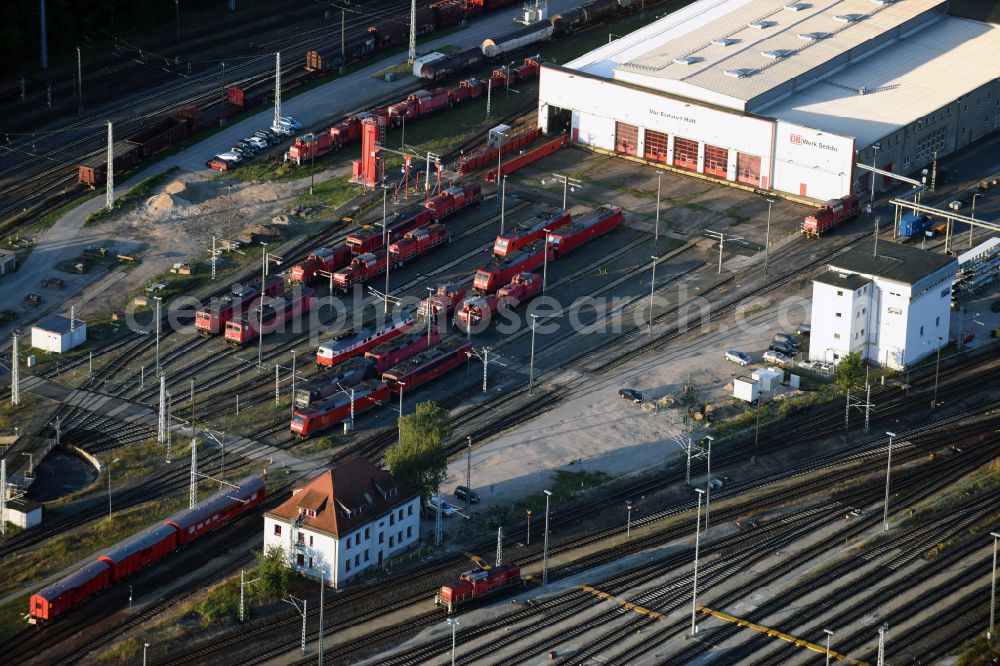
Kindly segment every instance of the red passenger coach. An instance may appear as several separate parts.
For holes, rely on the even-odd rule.
[[[252,476],[244,479],[237,486],[229,488],[199,503],[193,508],[177,513],[142,533],[117,544],[77,571],[31,596],[29,603],[29,624],[56,619],[100,592],[167,556],[180,546],[204,533],[232,519],[265,499],[267,489],[261,477]]]
[[[391,396],[385,382],[374,380],[361,383],[352,390],[342,390],[314,407],[296,410],[293,415],[290,425],[291,432],[304,439],[326,428],[351,419],[352,415],[352,395],[354,416],[366,411],[387,400]]]
[[[582,245],[622,225],[624,220],[621,208],[608,206],[603,206],[590,216],[564,227],[558,231],[549,234],[549,245],[553,250],[556,258],[561,257]]]
[[[571,216],[568,211],[552,207],[548,209],[541,214],[516,225],[509,233],[497,237],[493,249],[493,254],[502,257],[513,253],[531,242],[543,239],[546,229],[553,231],[571,222]]]
[[[551,244],[536,242],[509,256],[498,258],[494,258],[490,265],[476,271],[473,284],[474,288],[486,293],[490,293],[511,282],[518,273],[525,272],[530,272],[543,265],[547,253],[549,261],[555,257]]]
[[[488,596],[502,590],[524,585],[519,566],[513,565],[504,565],[485,570],[477,570],[466,572],[461,575],[458,583],[451,586],[442,586],[435,597],[435,605],[444,606],[450,615],[457,607],[473,600]]]
[[[393,394],[404,390],[409,392],[447,372],[467,360],[467,355],[471,347],[471,343],[467,341],[457,341],[453,339],[439,344],[439,345],[397,365],[383,374],[383,379],[388,385]]]
[[[230,294],[218,299],[213,299],[210,305],[197,311],[195,319],[195,326],[198,332],[203,335],[213,335],[221,332],[227,323],[244,312],[259,295],[259,289],[253,286],[237,284],[233,286]],[[284,292],[284,284],[281,276],[272,276],[265,284],[265,296],[277,296]]]

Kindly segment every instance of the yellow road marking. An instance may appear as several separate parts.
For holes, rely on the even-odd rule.
[[[666,615],[658,612],[632,603],[623,599],[618,599],[609,594],[596,589],[589,586],[581,585],[580,589],[596,596],[616,603],[629,610],[645,615],[654,619],[665,621],[668,619]]]

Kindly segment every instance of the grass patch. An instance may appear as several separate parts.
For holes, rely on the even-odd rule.
[[[243,165],[220,176],[234,179],[242,182],[261,181],[285,182],[307,177],[313,173],[320,173],[329,167],[320,160],[315,166],[308,162],[300,166],[291,161],[286,161],[279,157],[273,157],[265,160]]]
[[[103,207],[89,214],[85,220],[85,226],[98,223],[102,221],[127,214],[147,198],[152,190],[160,185],[177,171],[179,167],[173,167],[159,174],[146,178],[126,192],[123,196],[115,199],[115,208],[112,212]]]
[[[381,80],[385,80],[386,74],[394,74],[397,78],[408,75],[412,75],[412,64],[405,61],[390,66],[372,74],[371,78]]]
[[[317,182],[314,187],[313,195],[308,190],[304,190],[297,199],[296,203],[305,206],[320,206],[333,209],[338,208],[359,194],[358,185],[351,182],[348,176],[337,176],[325,181]]]
[[[578,492],[591,488],[602,485],[610,480],[611,476],[604,472],[574,471],[559,470],[555,472],[552,489],[554,500],[562,502],[571,500]]]
[[[959,647],[950,653],[950,656],[957,656],[958,660],[954,662],[954,666],[987,666],[998,663],[996,659],[1000,658],[1000,642],[995,642],[991,645],[984,635],[980,634],[966,641]]]
[[[24,629],[27,625],[24,616],[27,612],[30,594],[26,594],[11,601],[0,607],[0,642],[5,642]]]

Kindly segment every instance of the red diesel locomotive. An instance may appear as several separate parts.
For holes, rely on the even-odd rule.
[[[197,311],[195,319],[195,326],[199,334],[207,336],[217,334],[223,331],[226,324],[236,316],[240,315],[260,294],[260,290],[252,286],[235,284],[232,288],[231,293],[219,299],[213,299],[210,305]],[[278,276],[271,276],[265,284],[265,296],[276,296],[282,294],[285,288],[282,278]]]
[[[352,254],[350,248],[343,243],[332,248],[320,248],[311,253],[303,263],[293,266],[290,272],[290,280],[294,283],[306,283],[315,277],[319,271],[333,272],[347,265],[351,260]]]
[[[227,344],[235,347],[246,343],[256,338],[258,334],[266,334],[272,332],[286,322],[310,310],[313,304],[312,289],[295,289],[292,294],[279,298],[265,299],[263,303],[252,311],[243,315],[239,321],[231,321],[227,323],[225,335]]]
[[[398,213],[395,219],[387,224],[386,230],[378,229],[368,232],[360,231],[347,237],[346,244],[351,250],[356,255],[375,251],[383,246],[383,233],[388,239],[388,243],[392,243],[403,237],[406,233],[429,224],[434,221],[433,212],[423,207],[414,207]]]
[[[208,531],[234,519],[266,498],[266,490],[263,478],[252,476],[242,480],[235,489],[227,489],[199,503],[193,508],[176,513],[157,525],[112,547],[94,561],[66,577],[31,596],[29,603],[29,623],[54,620],[135,572],[145,568]]]
[[[459,606],[474,600],[489,596],[503,590],[525,585],[521,574],[520,567],[516,565],[504,565],[484,570],[477,570],[466,572],[461,575],[458,583],[450,586],[442,586],[435,596],[435,604],[444,607],[449,614]]]
[[[450,339],[441,343],[437,346],[399,364],[383,374],[382,379],[386,382],[393,393],[410,392],[456,367],[463,361],[467,360],[471,345],[469,341]]]
[[[384,381],[370,380],[361,383],[354,388],[340,391],[313,407],[295,410],[290,425],[291,432],[304,439],[315,433],[334,425],[341,423],[386,401],[391,395]]]
[[[387,370],[436,344],[440,341],[440,333],[438,328],[433,327],[429,334],[425,331],[410,333],[390,341],[382,343],[365,353],[365,359],[374,363],[376,373],[380,375]]]

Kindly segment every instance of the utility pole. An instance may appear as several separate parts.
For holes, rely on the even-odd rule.
[[[722,273],[723,254],[724,242],[727,238],[731,241],[736,240],[742,240],[743,238],[739,236],[727,235],[723,232],[710,230],[705,230],[705,234],[710,238],[719,240],[719,247],[718,274]]]
[[[78,114],[82,114],[83,109],[82,92],[82,64],[81,51],[80,46],[76,48],[77,53],[78,87]]]
[[[6,470],[6,458],[0,458],[0,535],[6,535],[6,497],[7,493]]]
[[[193,509],[197,502],[197,439],[192,435],[191,443],[190,472],[189,495],[189,509]]]
[[[20,405],[19,378],[19,362],[18,341],[19,329],[15,329],[12,333],[12,376],[11,399],[11,404],[15,406]]]
[[[159,415],[158,428],[157,443],[161,445],[165,444],[167,437],[166,435],[168,427],[167,418],[166,392],[166,380],[165,373],[160,373],[159,401]]]
[[[466,514],[469,515],[470,511],[470,495],[472,487],[471,484],[471,466],[472,444],[472,440],[471,436],[467,436],[467,462],[466,487],[469,491],[466,493],[465,508]]]
[[[502,179],[501,194],[501,206],[500,229],[500,236],[504,235],[505,231],[505,192],[507,177],[505,174]]]
[[[830,658],[831,654],[830,645],[831,638],[834,632],[828,629],[823,629],[826,636],[826,661],[825,666],[829,666],[830,662]]]
[[[663,172],[659,170],[656,171],[657,177],[657,189],[656,212],[654,232],[654,247],[658,246],[659,227],[660,215],[661,189],[661,181]]]
[[[995,611],[996,585],[997,553],[997,546],[1000,539],[1000,532],[990,532],[994,540],[991,586],[990,609],[990,622],[987,633],[987,640],[991,642],[995,633],[994,629]],[[0,488],[4,487],[2,484]]]
[[[306,631],[307,609],[307,600],[305,599],[300,600],[289,594],[289,598],[284,601],[294,606],[296,609],[302,616],[301,645],[301,651],[303,655],[306,653]],[[301,601],[301,608],[298,606]]]
[[[442,539],[442,521],[441,504],[439,501],[435,506],[435,521],[434,544],[436,546],[440,546]]]
[[[769,238],[771,215],[772,206],[775,201],[772,199],[767,199],[768,209],[766,232],[764,263],[764,275],[767,275],[767,270],[769,251]]]
[[[755,434],[753,453],[751,457],[751,465],[757,465],[757,454],[759,439],[759,435],[763,395],[758,394],[756,419]]]
[[[527,532],[526,545],[530,547],[531,523],[532,510],[530,508],[526,510],[527,516]]]
[[[502,527],[498,527],[497,536],[497,544],[496,559],[495,566],[499,568],[502,564],[503,548],[503,531]]]
[[[296,380],[296,351],[294,348],[292,351],[292,367],[291,390],[291,410],[294,415],[295,409],[295,402]]]
[[[217,276],[217,259],[216,238],[214,235],[212,238],[211,263],[211,278],[214,282]]]
[[[544,236],[543,259],[542,295],[545,295],[547,283],[547,268],[549,248],[549,242],[550,244],[549,236],[552,230],[545,228],[547,229],[543,229]]]
[[[630,539],[631,513],[632,513],[633,505],[631,500],[626,500],[627,516],[627,520],[626,531],[627,539]]]
[[[935,377],[933,399],[932,398],[931,410],[936,409],[938,396],[939,373],[940,365],[940,356],[942,339],[939,335],[937,338],[937,357],[935,371]]]
[[[280,366],[275,362],[275,405],[277,408],[280,404]]]
[[[887,630],[887,624],[884,624],[879,627],[879,639],[877,655],[877,666],[884,666],[884,656],[885,634]]]
[[[47,30],[46,15],[46,0],[40,0],[40,66],[43,70],[48,68]]]
[[[693,584],[691,618],[691,627],[690,636],[695,636],[697,632],[696,616],[697,596],[697,582],[699,558],[700,538],[700,524],[701,502],[704,491],[703,489],[696,489],[698,496],[698,504],[696,522],[696,537],[694,567]]]
[[[156,302],[156,313],[155,330],[156,338],[155,349],[156,371],[157,375],[161,372],[160,365],[160,353],[159,349],[160,345],[161,323],[161,305],[162,299],[158,296],[154,299]]]
[[[275,75],[274,109],[274,115],[273,126],[280,126],[281,110],[281,56],[280,51],[275,54],[276,58]]]
[[[409,45],[408,56],[408,63],[412,65],[416,58],[416,0],[411,0],[410,17]]]
[[[706,435],[705,439],[708,441],[707,454],[707,469],[706,490],[705,497],[706,501],[705,522],[705,530],[709,530],[710,520],[710,515],[709,517],[710,507],[711,473],[711,447],[714,437],[710,435]]]
[[[652,263],[651,285],[650,298],[650,307],[648,327],[648,334],[652,336],[653,313],[655,286],[655,273],[657,258],[654,254],[652,257],[651,255]]]
[[[169,464],[172,460],[172,434],[169,427],[170,415],[170,403],[171,397],[169,392],[167,392],[166,397],[167,406],[166,411],[166,420],[167,424],[166,435],[166,463]]]
[[[888,446],[886,484],[884,506],[883,531],[887,532],[889,528],[888,523],[888,512],[890,489],[891,457],[893,441],[895,437],[897,437],[896,433],[887,431],[886,434],[889,438]]]
[[[549,529],[550,499],[552,495],[552,492],[548,490],[544,490],[546,497],[546,508],[543,547],[543,578],[542,585],[546,587],[548,579],[548,553]]]
[[[528,389],[529,396],[532,395],[533,387],[533,371],[535,348],[535,332],[537,319],[537,315],[531,314],[532,319],[531,338],[531,347],[529,369],[529,385]]]
[[[341,70],[346,66],[346,45],[345,40],[346,18],[345,12],[346,11],[342,10],[341,23]]]
[[[114,209],[114,159],[113,128],[111,120],[107,121],[107,146],[106,201],[106,207],[109,212]]]

